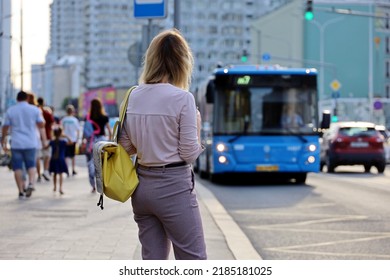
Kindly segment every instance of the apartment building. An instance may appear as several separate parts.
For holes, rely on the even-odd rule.
[[[80,74],[80,92],[87,89],[111,85],[121,89],[137,82],[140,67],[129,62],[129,51],[131,46],[138,42],[142,42],[143,31],[150,23],[155,31],[161,29],[174,27],[174,16],[181,18],[178,27],[189,41],[194,54],[196,64],[194,69],[193,82],[193,88],[208,76],[218,63],[226,64],[239,63],[243,50],[250,51],[251,39],[250,25],[253,20],[270,11],[290,1],[282,0],[252,1],[218,0],[213,1],[201,0],[196,1],[186,0],[179,0],[178,11],[174,10],[174,0],[166,0],[167,10],[167,17],[162,19],[140,19],[133,16],[133,0],[53,0],[51,7],[51,42],[47,57],[47,64],[55,64],[63,55],[84,57],[84,64]]]
[[[6,108],[8,103],[12,102],[12,88],[11,65],[11,58],[10,53],[12,40],[10,36],[11,36],[11,0],[2,0],[0,6],[0,113],[4,112]]]

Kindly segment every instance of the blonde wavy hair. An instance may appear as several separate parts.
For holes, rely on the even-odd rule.
[[[185,90],[189,90],[194,62],[192,52],[187,42],[180,32],[176,29],[172,29],[163,31],[154,37],[149,46],[145,54],[143,71],[138,82],[149,84],[160,83],[167,80],[171,84]]]

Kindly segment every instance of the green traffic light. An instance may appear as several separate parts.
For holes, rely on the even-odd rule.
[[[248,58],[247,56],[242,56],[241,59],[242,62],[247,62]]]
[[[305,19],[309,21],[313,20],[314,16],[313,12],[311,11],[306,11],[305,14]]]

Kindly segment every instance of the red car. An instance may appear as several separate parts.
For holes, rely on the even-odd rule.
[[[375,129],[375,124],[368,122],[339,122],[331,124],[329,129],[323,134],[320,153],[320,167],[322,171],[324,166],[326,166],[329,173],[333,173],[336,167],[342,165],[363,165],[365,172],[370,172],[371,167],[375,166],[379,173],[383,173],[385,169],[386,165],[384,146],[384,139],[380,132]]]

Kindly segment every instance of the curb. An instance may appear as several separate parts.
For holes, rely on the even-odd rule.
[[[234,256],[236,260],[262,260],[262,258],[254,248],[248,238],[240,228],[234,221],[232,217],[230,216],[222,205],[216,198],[211,191],[208,190],[201,182],[197,181],[196,186],[197,192],[215,222],[220,229],[224,236],[227,244],[229,248]]]

